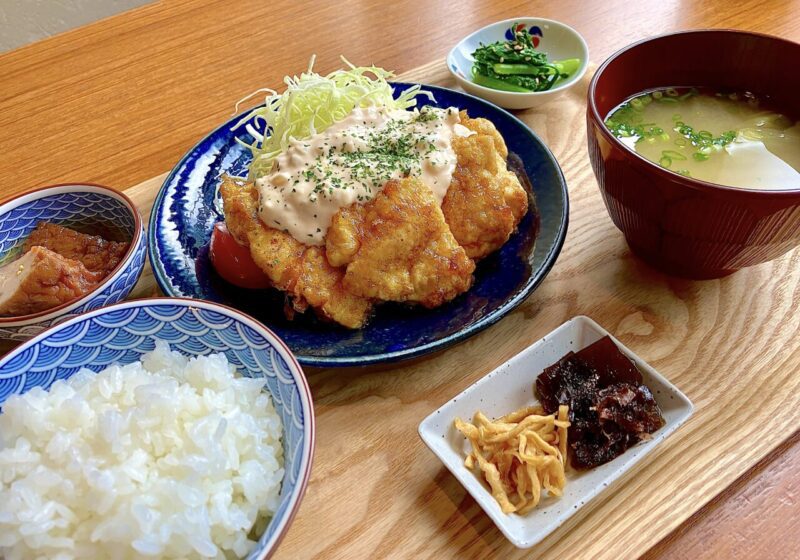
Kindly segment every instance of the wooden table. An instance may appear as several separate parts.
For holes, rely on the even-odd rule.
[[[572,208],[569,234],[560,260],[539,290],[519,309],[486,332],[442,354],[389,368],[309,371],[319,426],[316,462],[307,497],[276,558],[448,557],[467,558],[569,557],[786,558],[799,556],[800,386],[799,251],[719,281],[696,283],[667,278],[634,259],[604,210],[587,160],[583,116],[557,104],[519,115],[548,141],[568,177]],[[358,63],[372,62],[431,82],[448,80],[441,60],[458,38],[490,21],[532,14],[568,22],[586,37],[595,64],[629,42],[654,34],[686,28],[723,27],[748,29],[800,40],[800,1],[627,2],[413,1],[343,0],[332,3],[190,1],[152,4],[0,56],[0,193],[3,197],[45,184],[69,181],[101,182],[127,191],[145,207],[161,177],[194,142],[231,114],[233,102],[259,87],[279,85],[282,75],[303,69],[315,51],[320,71],[334,69],[339,53]],[[592,504],[590,513],[529,552],[516,551],[415,435],[417,422],[444,401],[573,315],[588,313],[681,387],[697,405],[695,417],[610,495]],[[148,276],[135,295],[149,294],[153,288]],[[580,103],[578,96],[558,103]]]

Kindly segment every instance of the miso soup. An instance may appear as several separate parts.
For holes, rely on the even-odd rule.
[[[610,131],[625,144],[642,156],[675,173],[718,184],[746,188],[775,190],[800,188],[800,124],[783,115],[763,108],[758,98],[748,93],[723,93],[691,88],[667,88],[637,95],[622,104],[611,112],[605,122]]]

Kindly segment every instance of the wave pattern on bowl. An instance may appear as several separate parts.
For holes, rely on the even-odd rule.
[[[245,323],[214,309],[184,301],[177,303],[159,303],[141,301],[122,304],[96,316],[90,316],[67,325],[0,361],[0,408],[11,394],[20,394],[36,386],[48,389],[56,380],[68,378],[84,366],[98,372],[111,363],[127,364],[141,359],[142,354],[152,350],[156,340],[168,341],[172,349],[187,355],[205,355],[221,351],[243,376],[266,378],[266,384],[284,426],[284,450],[286,474],[281,489],[281,502],[273,519],[283,520],[299,498],[294,497],[296,487],[301,484],[308,461],[303,461],[304,449],[308,444],[305,426],[311,420],[305,417],[303,399],[291,368],[273,342]],[[272,523],[248,559],[261,558],[280,536],[284,525]]]
[[[94,294],[92,298],[69,312],[52,318],[39,321],[33,324],[17,327],[0,327],[0,337],[21,342],[29,339],[52,326],[60,324],[85,312],[97,309],[123,300],[131,291],[138,281],[146,259],[146,247],[143,235],[142,242],[136,247],[133,257],[122,270],[118,271],[118,275],[109,286]],[[0,386],[0,396],[2,391]]]
[[[16,256],[25,240],[41,220],[65,225],[90,227],[100,225],[116,229],[136,243],[125,257],[121,266],[111,278],[104,279],[99,290],[63,309],[46,314],[0,324],[0,338],[24,342],[47,328],[59,324],[84,312],[100,308],[124,300],[138,281],[145,263],[147,250],[146,237],[142,225],[136,232],[136,220],[133,211],[123,199],[118,197],[107,188],[88,185],[60,185],[22,196],[34,198],[15,206],[15,200],[5,203],[0,219],[0,262]]]
[[[119,201],[101,193],[91,192],[70,192],[55,196],[36,199],[25,203],[7,212],[0,224],[0,253],[4,258],[9,251],[20,245],[35,228],[40,221],[48,221],[56,223],[74,223],[73,217],[79,216],[81,221],[96,221],[116,224],[125,233],[132,237],[134,233],[134,221],[129,210]]]

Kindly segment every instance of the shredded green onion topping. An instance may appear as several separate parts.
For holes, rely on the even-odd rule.
[[[662,92],[654,92],[640,95],[621,105],[605,122],[609,130],[618,138],[632,137],[637,142],[653,142],[658,139],[669,140],[670,136],[664,129],[652,123],[644,123],[643,110],[649,103],[677,103],[699,93],[697,89],[692,88],[682,94],[674,88],[669,88]],[[706,161],[714,151],[718,151],[733,142],[737,137],[736,131],[726,131],[716,138],[711,132],[704,130],[697,131],[683,121],[680,114],[676,113],[672,116],[673,126],[672,130],[678,135],[674,142],[675,146],[683,147],[690,145],[697,150],[691,156],[696,161]],[[675,150],[663,150],[658,162],[662,167],[671,168],[673,161],[687,160],[686,156]],[[677,170],[681,174],[688,175],[688,170]]]

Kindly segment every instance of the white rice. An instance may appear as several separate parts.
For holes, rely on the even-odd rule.
[[[154,351],[144,355],[142,361],[123,366],[110,366],[98,375],[84,368],[67,381],[56,381],[48,392],[38,388],[8,399],[0,416],[0,557],[6,560],[31,559],[242,558],[256,545],[248,536],[258,519],[259,528],[276,511],[283,474],[282,427],[269,395],[262,390],[264,379],[239,378],[223,354],[187,359],[161,342]]]

